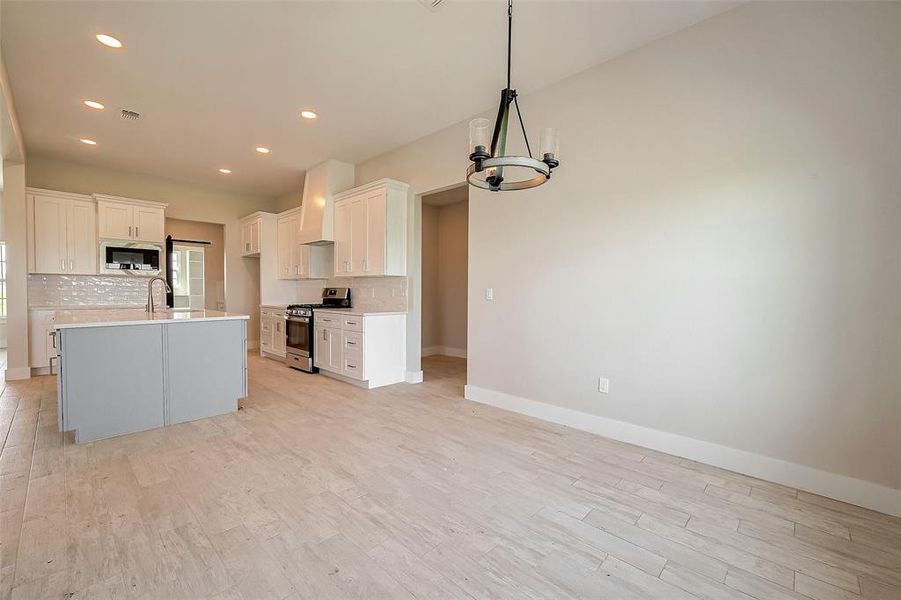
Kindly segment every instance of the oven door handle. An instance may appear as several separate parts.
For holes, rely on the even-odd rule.
[[[307,317],[287,317],[286,315],[285,320],[287,321],[292,322],[309,323],[311,318]]]

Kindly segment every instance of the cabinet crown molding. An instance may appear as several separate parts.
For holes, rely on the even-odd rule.
[[[44,196],[48,196],[86,201],[94,201],[92,195],[74,193],[31,187],[26,187],[26,194],[34,194]]]
[[[95,200],[111,203],[115,203],[151,207],[164,209],[168,207],[168,203],[135,199],[125,197],[94,193],[92,195]]]
[[[409,184],[399,181],[387,178],[383,178],[341,192],[334,195],[334,200],[337,201],[347,197],[350,197],[363,192],[381,188],[391,189],[407,193],[410,188]]]
[[[257,211],[240,218],[238,222],[243,222],[253,220],[258,218],[267,217],[277,217],[278,215],[271,213],[263,211]]]
[[[277,214],[279,218],[289,217],[296,214],[300,214],[301,210],[301,205],[284,211]]]

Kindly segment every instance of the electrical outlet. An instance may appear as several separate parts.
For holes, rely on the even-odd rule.
[[[486,288],[486,300],[492,301],[494,299],[494,295],[493,288],[489,287],[490,288]]]
[[[599,378],[598,383],[598,393],[609,394],[609,379],[605,378]]]

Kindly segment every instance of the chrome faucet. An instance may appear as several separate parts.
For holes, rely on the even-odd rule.
[[[153,287],[153,283],[158,280],[163,282],[167,293],[171,293],[171,288],[165,278],[158,275],[151,278],[148,282],[148,290],[147,303],[145,307],[145,311],[151,313],[155,312],[154,303],[152,295]]]

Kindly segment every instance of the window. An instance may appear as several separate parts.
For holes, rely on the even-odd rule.
[[[6,250],[5,243],[0,242],[0,318],[5,318],[7,315],[7,303],[6,280]]]

